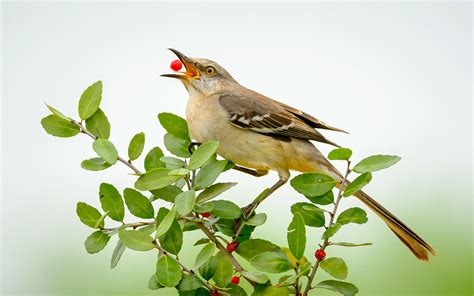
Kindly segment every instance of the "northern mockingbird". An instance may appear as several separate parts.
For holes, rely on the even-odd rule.
[[[260,94],[241,85],[220,65],[211,60],[199,58],[190,58],[176,50],[171,49],[185,66],[185,71],[178,74],[165,74],[161,76],[176,78],[183,83],[189,94],[186,112],[186,116],[191,137],[201,143],[208,141],[220,141],[217,154],[239,165],[238,169],[259,176],[266,175],[270,169],[278,173],[279,179],[256,204],[251,205],[252,211],[265,198],[288,181],[291,170],[302,172],[322,172],[342,182],[343,176],[310,141],[315,141],[337,146],[315,129],[344,131],[329,125],[306,113]],[[354,195],[358,198],[378,215],[417,258],[428,261],[430,253],[435,255],[433,248],[391,213],[363,191],[359,191]]]

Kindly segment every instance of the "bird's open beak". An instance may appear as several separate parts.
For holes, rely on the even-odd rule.
[[[180,79],[198,79],[200,75],[198,70],[197,69],[192,63],[189,58],[182,53],[174,49],[170,48],[168,49],[173,52],[179,59],[184,65],[186,71],[178,72],[181,74],[163,74],[160,76],[164,77],[168,77]]]

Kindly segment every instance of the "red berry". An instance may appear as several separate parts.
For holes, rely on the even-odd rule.
[[[315,256],[317,260],[324,260],[324,259],[326,256],[326,254],[324,250],[320,249],[319,249],[315,251]]]
[[[221,294],[217,291],[212,291],[211,294],[211,296],[218,296]]]
[[[240,280],[241,279],[237,276],[233,276],[231,280],[232,285],[233,284],[237,284],[235,285],[239,284]]]
[[[239,243],[234,241],[230,243],[227,246],[227,251],[231,253],[236,250],[239,244]]]
[[[208,212],[203,212],[205,213],[201,213],[201,216],[206,218],[210,217],[210,213]]]
[[[175,60],[171,62],[170,67],[172,70],[177,71],[181,70],[182,66],[182,64],[180,60]]]

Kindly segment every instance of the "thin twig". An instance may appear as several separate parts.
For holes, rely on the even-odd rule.
[[[214,289],[208,282],[196,274],[195,271],[187,267],[178,259],[172,256],[164,249],[158,244],[156,240],[153,241],[153,242],[156,249],[157,249],[165,256],[166,256],[174,261],[178,264],[179,264],[183,271],[184,271],[193,276],[196,276],[206,287],[209,291],[213,291]]]
[[[331,227],[334,223],[334,221],[336,214],[340,201],[342,198],[343,187],[345,186],[347,179],[348,176],[351,171],[350,168],[350,164],[351,164],[350,160],[347,160],[347,168],[343,179],[339,188],[339,190],[334,206],[332,213],[330,213],[330,220],[327,228]],[[317,258],[315,265],[314,265],[310,275],[309,275],[307,284],[305,290],[303,294],[305,296],[307,296],[309,292],[312,288],[311,289],[311,285],[313,281],[321,260]],[[323,250],[324,251],[329,244],[329,238],[326,238],[321,246],[321,250]]]

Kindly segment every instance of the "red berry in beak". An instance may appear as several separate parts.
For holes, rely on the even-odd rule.
[[[239,243],[234,241],[234,242],[229,243],[227,246],[227,251],[231,253],[236,250],[239,244]]]
[[[315,251],[315,256],[317,260],[324,260],[324,259],[326,256],[326,254],[324,250],[320,249],[319,249]]]
[[[210,217],[210,213],[208,212],[203,212],[205,213],[201,213],[201,216],[206,218]]]
[[[233,276],[231,280],[231,283],[236,285],[239,284],[240,280],[241,279],[237,276]]]
[[[181,70],[182,68],[182,64],[180,60],[173,60],[175,61],[171,62],[170,67],[172,70],[177,71]]]

